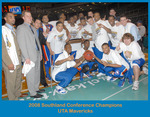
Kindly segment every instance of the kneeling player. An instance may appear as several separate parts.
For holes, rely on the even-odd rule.
[[[82,64],[83,60],[84,62],[84,57],[79,63],[75,63],[73,55],[70,55],[70,54],[72,50],[71,45],[68,43],[66,43],[64,49],[65,49],[62,54],[59,55],[55,62],[54,70],[52,72],[52,77],[54,81],[59,82],[59,83],[56,87],[56,91],[61,94],[65,94],[68,92],[63,88],[67,86],[68,86],[68,85],[72,80],[72,79],[76,74],[78,71],[77,67]]]
[[[95,60],[89,61],[84,60],[86,61],[82,62],[84,63],[79,66],[83,69],[80,71],[80,80],[83,80],[83,76],[84,72],[89,78],[91,78],[93,77],[89,74],[91,70],[92,71],[97,70],[98,66],[99,65],[95,62],[93,61]],[[89,50],[93,52],[92,48],[88,46],[90,46],[90,41],[89,40],[85,40],[83,44],[84,44],[84,47],[78,50],[77,49],[75,61],[78,62],[83,59],[83,55],[86,50]]]
[[[123,77],[125,72],[129,69],[129,65],[128,64],[115,50],[111,50],[108,44],[106,43],[105,42],[102,46],[103,53],[104,51],[103,58],[101,60],[95,56],[94,57],[98,62],[104,65],[103,68],[102,68],[107,76],[107,80],[111,80],[113,81],[117,79],[115,78],[120,78],[120,82],[119,82],[118,86],[122,87],[124,85],[124,81],[125,81]]]

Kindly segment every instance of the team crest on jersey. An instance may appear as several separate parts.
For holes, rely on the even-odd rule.
[[[83,37],[86,38],[87,36],[88,35],[84,32],[82,32]]]
[[[72,38],[76,38],[78,31],[71,31],[70,34]]]
[[[132,52],[130,51],[125,51],[125,53],[128,52],[132,55]]]
[[[112,64],[112,61],[111,60],[107,60],[107,63]]]
[[[100,29],[99,27],[95,29],[97,35],[98,34],[99,34],[101,29],[101,27]]]
[[[62,35],[58,35],[58,38],[61,42],[63,39],[64,34],[60,34]]]
[[[113,32],[113,30],[111,34],[113,38],[115,38],[117,34],[117,32]]]

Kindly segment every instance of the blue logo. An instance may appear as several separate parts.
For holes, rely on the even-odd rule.
[[[21,11],[21,7],[19,6],[8,6],[10,12],[14,13],[15,14],[21,14],[22,12]]]

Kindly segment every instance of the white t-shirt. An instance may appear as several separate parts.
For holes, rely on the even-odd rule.
[[[67,69],[67,61],[65,62],[60,65],[55,65],[53,70],[52,73],[52,79],[57,82],[55,79],[55,76],[60,72],[68,70]],[[65,55],[64,52],[63,53],[59,55],[55,62],[56,64],[56,62],[67,58],[68,56]],[[73,62],[74,64],[73,63],[71,67],[73,67],[75,65],[75,61],[70,61],[68,62]],[[62,75],[62,77],[63,77],[63,76]]]
[[[129,61],[130,62],[132,63],[133,60],[137,60],[141,58],[145,59],[145,56],[141,50],[141,48],[137,42],[135,41],[134,41],[129,44],[131,45],[126,46],[128,45],[126,45],[122,42],[120,42],[120,48],[119,53],[123,52],[124,56],[126,51],[132,52],[131,53],[131,58],[127,58]]]
[[[106,22],[107,23],[109,27],[107,28],[111,29],[112,33],[108,33],[108,35],[112,43],[113,48],[114,47],[117,47],[120,42],[121,38],[121,33],[120,32],[121,26],[115,26],[117,25],[111,26],[110,24],[107,19]]]
[[[109,38],[108,34],[106,30],[102,28],[99,28],[97,24],[103,24],[105,27],[109,28],[109,27],[105,21],[101,20],[100,20],[96,22],[96,28],[95,29],[96,33],[96,37],[95,44],[98,49],[102,52],[102,47],[101,47],[103,43],[108,43],[109,39]]]
[[[64,46],[66,42],[64,41],[67,39],[66,32],[63,28],[62,32],[58,32],[56,28],[55,30],[52,30],[49,34],[47,40],[47,42],[50,42],[50,44],[52,51],[54,51],[55,54],[59,54],[60,53],[64,50]]]
[[[83,37],[83,39],[89,39],[93,37],[84,33],[85,31],[85,30],[90,33],[92,33],[92,29],[91,25],[87,24],[87,25],[82,27],[82,28],[79,32],[79,38]],[[90,47],[94,47],[94,41],[90,41]]]
[[[71,39],[74,39],[79,38],[78,31],[79,33],[79,28],[78,30],[79,27],[76,23],[74,27],[72,27],[69,23],[66,27],[70,33],[71,37]]]
[[[83,55],[85,51],[82,47],[81,49],[77,50],[75,59],[79,59],[82,55],[83,57]],[[87,49],[93,52],[93,49],[91,48]],[[86,59],[83,63],[87,63]]]
[[[129,69],[129,65],[128,64],[121,56],[120,54],[119,56],[119,53],[117,51],[113,50],[110,49],[110,53],[107,55],[108,54],[103,54],[103,56],[102,60],[105,61],[110,64],[114,64],[123,65],[128,69]]]

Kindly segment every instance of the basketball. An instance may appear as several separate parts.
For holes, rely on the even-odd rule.
[[[88,50],[86,50],[83,55],[85,59],[89,61],[93,59],[94,53],[92,51]]]

